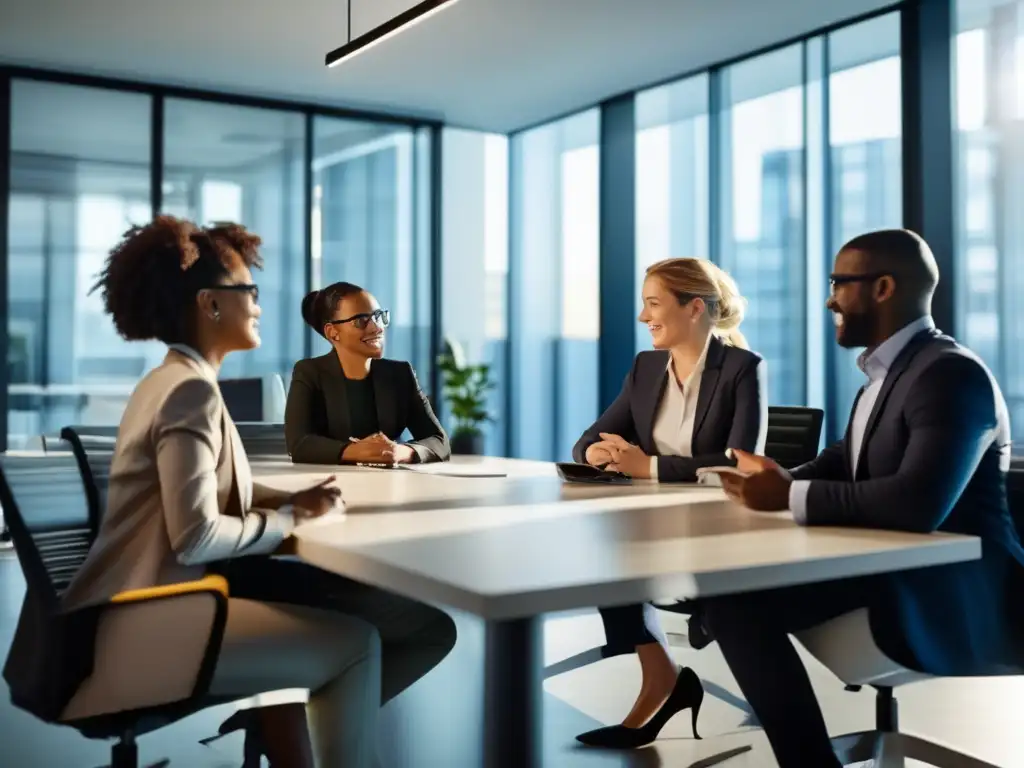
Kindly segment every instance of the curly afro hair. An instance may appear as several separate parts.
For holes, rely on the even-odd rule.
[[[158,340],[168,344],[190,342],[196,295],[200,290],[220,284],[239,260],[250,268],[262,268],[262,261],[258,249],[262,240],[236,223],[219,223],[203,228],[188,221],[162,214],[145,226],[133,226],[111,252],[92,291],[99,290],[117,331],[126,340]]]

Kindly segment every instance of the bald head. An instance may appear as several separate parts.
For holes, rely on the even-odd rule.
[[[854,238],[844,245],[840,252],[858,252],[866,268],[874,272],[892,274],[895,284],[894,297],[901,306],[911,308],[922,305],[929,305],[939,280],[939,270],[932,251],[923,238],[911,231],[903,229],[890,229],[867,233]]]

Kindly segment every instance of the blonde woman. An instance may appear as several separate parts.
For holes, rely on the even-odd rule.
[[[749,350],[739,328],[747,305],[731,276],[707,260],[680,257],[657,263],[647,269],[642,292],[643,309],[638,320],[648,326],[655,349],[638,355],[618,397],[579,440],[572,451],[575,461],[661,482],[695,481],[697,468],[731,463],[724,452],[731,448],[763,453],[767,429],[766,377],[764,359]],[[614,748],[635,748],[651,743],[674,713],[691,708],[694,736],[704,688],[692,669],[675,667],[653,606],[640,604],[600,609],[609,646],[636,648],[644,679],[636,703],[621,725],[598,729],[576,737],[584,744]]]

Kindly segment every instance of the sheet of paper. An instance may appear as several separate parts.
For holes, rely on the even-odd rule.
[[[454,465],[441,462],[422,464],[408,464],[400,465],[401,469],[423,474],[447,477],[482,478],[495,478],[506,477],[507,473],[497,469],[494,465],[483,463],[479,465]]]
[[[716,487],[721,487],[721,475],[732,475],[742,477],[746,477],[750,474],[742,471],[735,467],[729,466],[717,466],[715,467],[703,467],[696,470],[697,479],[700,484]]]

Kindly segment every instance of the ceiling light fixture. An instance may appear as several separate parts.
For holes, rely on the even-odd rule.
[[[423,21],[441,10],[454,4],[458,0],[424,0],[368,32],[353,40],[351,34],[351,12],[352,0],[348,2],[348,43],[326,54],[325,64],[329,67],[333,67],[363,52],[408,28]]]

